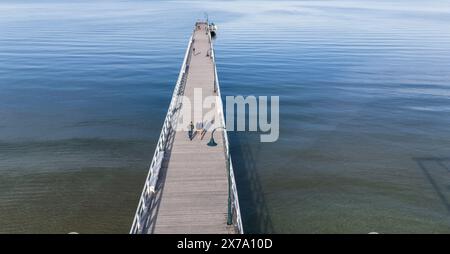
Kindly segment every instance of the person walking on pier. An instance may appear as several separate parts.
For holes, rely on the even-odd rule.
[[[190,140],[192,141],[193,137],[193,133],[194,127],[192,120],[189,125],[189,130],[188,135]]]

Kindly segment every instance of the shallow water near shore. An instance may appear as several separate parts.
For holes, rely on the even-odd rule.
[[[163,122],[193,24],[207,12],[219,28],[215,44],[218,72],[223,95],[280,95],[280,139],[274,143],[259,143],[259,133],[240,132],[230,133],[231,151],[236,174],[245,231],[249,233],[366,233],[374,231],[382,233],[450,233],[450,30],[450,4],[445,1],[304,1],[268,2],[240,1],[210,3],[193,1],[57,1],[32,0],[23,2],[1,1],[0,9],[0,233],[128,233],[139,197]]]

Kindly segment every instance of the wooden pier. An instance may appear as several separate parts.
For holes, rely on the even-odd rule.
[[[208,146],[212,129],[207,130],[202,136],[201,130],[195,133],[191,141],[187,131],[176,128],[182,114],[191,114],[190,119],[196,114],[203,114],[203,122],[207,123],[213,121],[224,127],[223,108],[215,63],[214,52],[208,22],[197,22],[191,37],[180,74],[152,163],[133,223],[131,233],[243,233],[233,169],[229,152],[227,133],[222,127],[215,130],[214,137],[217,146]],[[201,103],[206,96],[216,96],[217,103],[213,107],[219,117],[205,115],[203,112],[195,112],[202,108],[194,103]],[[183,111],[182,95],[188,98],[192,103],[190,111]],[[201,91],[203,99],[194,101],[194,90]]]

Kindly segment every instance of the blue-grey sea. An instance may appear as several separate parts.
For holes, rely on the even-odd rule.
[[[232,1],[52,0],[0,0],[0,233],[128,233],[193,25],[207,13],[219,28],[215,44],[218,72],[223,95],[255,95],[280,96],[280,139],[274,143],[259,143],[259,133],[230,132],[231,151],[235,168],[245,232],[250,233],[435,233],[450,233],[450,1],[389,0]]]

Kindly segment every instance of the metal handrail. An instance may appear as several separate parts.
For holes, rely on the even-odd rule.
[[[151,206],[155,191],[159,173],[164,156],[165,149],[167,145],[167,141],[172,130],[173,115],[181,102],[181,98],[180,89],[185,85],[188,68],[187,64],[189,61],[193,38],[191,35],[188,45],[176,84],[168,110],[154,154],[144,186],[130,231],[130,234],[137,234],[142,233],[146,226],[149,215],[147,216],[150,211],[149,207]]]
[[[231,158],[229,145],[228,136],[226,128],[224,128],[222,133],[224,141],[224,150],[227,162],[227,166],[229,182],[231,189],[229,198],[231,198],[231,204],[232,206],[229,212],[228,216],[231,216],[234,225],[237,229],[240,234],[244,234],[241,215],[240,210],[238,194],[235,180],[234,171]],[[226,126],[225,121],[223,109],[223,104],[220,91],[220,87],[218,79],[217,70],[215,62],[215,55],[210,33],[209,32],[209,37],[211,48],[211,57],[214,64],[214,88],[217,95],[217,107],[219,111],[220,122],[221,126]]]

